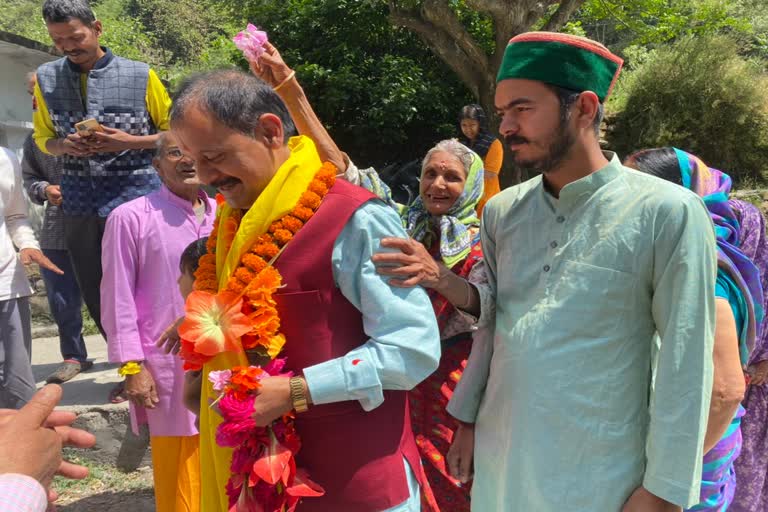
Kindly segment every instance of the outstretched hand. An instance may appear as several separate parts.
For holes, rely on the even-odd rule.
[[[257,61],[249,61],[250,68],[255,75],[271,86],[275,87],[282,83],[291,75],[292,71],[285,62],[277,49],[271,43],[267,42],[264,45],[264,52]]]
[[[32,263],[36,263],[41,267],[60,275],[64,275],[64,272],[44,255],[41,250],[33,248],[26,248],[19,251],[19,256],[22,264],[27,265]]]

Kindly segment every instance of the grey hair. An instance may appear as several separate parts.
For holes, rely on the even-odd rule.
[[[155,147],[154,156],[160,159],[163,155],[162,154],[166,144],[166,132],[160,131],[157,139],[155,143]]]
[[[197,107],[210,114],[219,122],[232,129],[252,137],[262,115],[268,113],[276,115],[282,122],[284,134],[284,144],[296,133],[295,125],[284,102],[270,86],[255,76],[235,70],[218,70],[194,75],[183,82],[176,93],[170,115],[171,123],[182,121],[191,108]]]
[[[469,175],[470,170],[473,160],[472,151],[464,145],[459,142],[455,139],[447,139],[437,143],[435,146],[428,151],[422,162],[421,171],[423,173],[430,159],[434,153],[441,152],[449,153],[461,162],[467,176]]]
[[[95,15],[89,4],[88,0],[46,0],[42,7],[42,15],[46,23],[57,23],[66,22],[72,19],[77,19],[86,25],[91,25],[96,19]]]

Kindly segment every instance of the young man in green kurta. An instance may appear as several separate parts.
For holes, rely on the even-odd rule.
[[[495,103],[502,121],[500,130],[517,164],[542,175],[496,195],[485,207],[481,233],[492,293],[496,302],[496,319],[490,330],[476,337],[468,366],[447,410],[462,422],[448,458],[452,473],[467,482],[474,461],[472,511],[669,512],[698,503],[703,449],[711,389],[716,259],[713,227],[702,201],[688,190],[623,167],[615,154],[601,151],[598,132],[604,102],[620,72],[622,60],[594,41],[561,34],[529,33],[511,39],[499,72]]]

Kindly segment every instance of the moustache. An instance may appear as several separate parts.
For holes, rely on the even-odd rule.
[[[528,143],[528,140],[523,137],[514,135],[509,135],[511,136],[505,136],[504,139],[506,143],[508,146],[520,144],[524,144]]]

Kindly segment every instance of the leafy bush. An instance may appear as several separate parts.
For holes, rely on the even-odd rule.
[[[672,145],[696,154],[711,166],[724,170],[738,182],[764,181],[768,176],[768,77],[761,72],[760,66],[739,56],[737,44],[723,35],[704,38],[685,38],[672,45],[651,52],[635,70],[627,73],[620,81],[615,95],[609,100],[606,138],[611,148],[623,155],[642,148]]]

